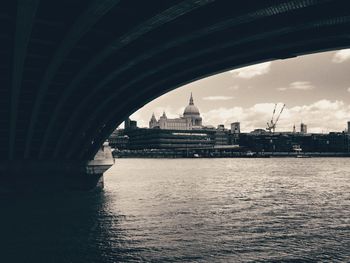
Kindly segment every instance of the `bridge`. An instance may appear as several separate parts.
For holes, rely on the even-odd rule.
[[[129,115],[158,96],[187,83],[220,72],[264,61],[289,58],[304,54],[350,47],[350,9],[348,0],[246,0],[242,1],[210,0],[73,0],[48,1],[42,0],[6,0],[0,4],[0,162],[1,180],[13,185],[23,181],[31,181],[41,173],[40,180],[51,184],[58,184],[60,175],[72,176],[94,157],[101,145],[113,130]],[[75,182],[79,184],[82,177],[78,177]]]

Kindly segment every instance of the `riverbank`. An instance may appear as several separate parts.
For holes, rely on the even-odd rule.
[[[344,152],[304,152],[300,153],[292,152],[256,152],[246,151],[246,152],[218,150],[181,150],[177,151],[163,150],[125,150],[121,151],[113,150],[113,158],[284,158],[293,158],[328,157],[350,157],[350,153]]]

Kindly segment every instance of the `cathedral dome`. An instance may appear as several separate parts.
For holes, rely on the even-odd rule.
[[[191,95],[189,105],[187,106],[186,107],[184,111],[184,117],[189,116],[194,116],[192,115],[198,116],[200,115],[199,110],[194,104],[193,101],[192,93]]]
[[[194,105],[190,105],[186,106],[186,107],[184,111],[184,115],[199,115],[199,109]]]

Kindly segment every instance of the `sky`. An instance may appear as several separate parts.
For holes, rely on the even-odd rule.
[[[350,49],[307,55],[289,59],[271,61],[221,73],[190,83],[174,90],[152,101],[131,115],[131,119],[136,120],[139,127],[147,127],[153,111],[158,119],[164,110],[168,118],[176,118],[183,114],[183,110],[189,101],[190,93],[193,92],[194,104],[199,108],[203,121],[203,125],[216,125],[223,124],[230,129],[230,123],[238,121],[241,123],[241,131],[248,132],[258,128],[266,128],[266,124],[271,118],[274,106],[277,102],[277,112],[285,103],[286,106],[277,125],[276,131],[291,131],[294,124],[298,131],[302,122],[308,125],[308,132],[323,133],[345,130],[350,117]]]

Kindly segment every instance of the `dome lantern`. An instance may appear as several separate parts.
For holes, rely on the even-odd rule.
[[[184,111],[184,117],[198,116],[200,115],[199,110],[194,104],[192,93],[191,94],[189,102],[189,105],[187,105]]]

